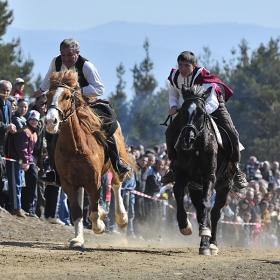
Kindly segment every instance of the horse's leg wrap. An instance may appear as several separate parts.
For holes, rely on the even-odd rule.
[[[68,245],[72,248],[83,248],[84,246],[83,228],[83,218],[78,218],[75,222],[74,220],[75,234],[75,238],[70,241],[70,245]]]

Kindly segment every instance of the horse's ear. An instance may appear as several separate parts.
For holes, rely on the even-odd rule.
[[[212,86],[210,87],[205,91],[203,95],[205,100],[210,96],[211,92],[213,87]]]

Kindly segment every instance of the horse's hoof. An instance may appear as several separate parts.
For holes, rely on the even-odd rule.
[[[104,224],[104,227],[100,228],[102,229],[97,230],[92,228],[93,232],[96,234],[100,234],[104,233],[106,228]]]
[[[84,241],[80,238],[75,238],[71,240],[69,246],[69,247],[73,249],[79,249],[84,248]]]
[[[116,217],[116,221],[117,225],[121,228],[126,227],[128,223],[128,218],[127,213],[123,213],[125,214],[121,214],[117,216]]]
[[[211,254],[211,250],[208,248],[199,248],[199,255],[205,255],[210,256]]]
[[[199,231],[199,237],[207,237],[211,238],[211,232],[210,228],[204,227],[202,228],[200,228]]]
[[[192,225],[188,218],[187,219],[187,227],[183,229],[180,229],[181,234],[186,235],[191,235],[192,233]]]
[[[92,229],[95,234],[101,234],[105,232],[106,227],[103,221],[99,220],[95,223],[92,223]]]
[[[104,221],[104,219],[105,219],[107,215],[106,211],[102,208],[101,208],[99,213],[100,219],[100,220]]]
[[[213,244],[210,244],[211,255],[218,255],[219,250],[217,246]]]

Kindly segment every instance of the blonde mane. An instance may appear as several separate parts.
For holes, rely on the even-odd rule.
[[[75,99],[76,113],[79,119],[81,127],[84,131],[90,134],[93,134],[100,143],[104,145],[106,142],[106,137],[104,133],[101,129],[102,125],[102,121],[93,111],[88,105],[83,98],[78,81],[78,73],[73,70],[65,70],[67,71],[54,72],[50,78],[50,89],[53,87],[57,87],[58,85],[63,86],[67,89],[72,91],[73,90],[75,91],[74,95]]]

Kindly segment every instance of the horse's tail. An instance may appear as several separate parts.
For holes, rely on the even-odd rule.
[[[127,161],[129,162],[127,162],[130,167],[131,167],[131,169],[137,173],[139,170],[139,168],[134,157],[131,153],[127,152]]]

